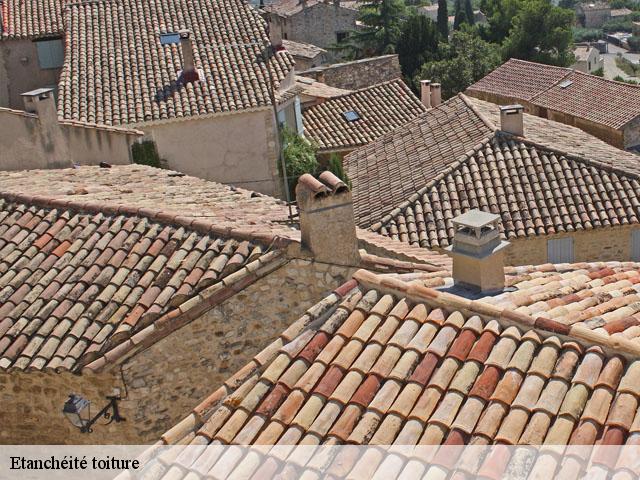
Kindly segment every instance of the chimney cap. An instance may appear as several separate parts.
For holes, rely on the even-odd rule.
[[[500,109],[501,113],[509,114],[516,113],[520,112],[524,110],[523,106],[519,104],[514,104],[510,105],[500,106]]]
[[[54,88],[48,87],[44,87],[46,88],[40,88],[27,92],[21,94],[22,97],[37,97],[40,99],[48,98],[50,93],[54,92]]]
[[[452,219],[452,222],[455,227],[467,227],[476,229],[488,226],[496,226],[500,221],[500,217],[499,215],[475,209],[464,213]]]
[[[190,38],[190,34],[191,34],[190,30],[186,29],[182,29],[178,31],[178,33],[181,39],[186,39]]]
[[[425,80],[420,80],[421,85],[430,84],[431,84],[431,80],[427,79],[423,79]]]

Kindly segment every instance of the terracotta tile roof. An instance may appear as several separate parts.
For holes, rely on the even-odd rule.
[[[0,203],[0,369],[35,370],[78,370],[92,362],[94,370],[146,346],[183,325],[253,281],[270,269],[282,252],[268,252],[268,244],[223,237],[216,233],[215,222],[197,224],[168,215],[155,218],[98,207],[94,210],[64,201],[35,199],[24,204],[6,193]]]
[[[616,444],[632,443],[638,434],[640,390],[637,379],[640,368],[640,342],[620,337],[616,339],[582,324],[568,325],[543,317],[535,318],[480,299],[474,300],[426,287],[419,281],[410,281],[358,271],[352,280],[318,303],[254,359],[162,437],[163,443],[199,445],[214,444],[339,445],[347,444],[410,445],[472,444],[589,445],[617,438]],[[595,280],[599,275],[606,276],[597,266],[582,272]],[[178,469],[184,476],[197,458],[197,453]],[[638,266],[618,264],[619,271],[638,274]],[[261,478],[260,462],[249,473]]]
[[[482,142],[486,142],[493,132],[458,96],[436,108],[424,113],[402,126],[373,142],[353,152],[345,158],[345,167],[353,185],[354,205],[357,222],[362,227],[367,227],[379,221],[392,210],[413,195],[438,175],[448,164],[471,150]]]
[[[320,150],[341,150],[350,149],[367,144],[384,134],[410,121],[426,109],[405,83],[400,78],[392,81],[380,84],[340,96],[334,97],[303,112],[305,135],[317,143]],[[355,112],[359,118],[353,121],[346,120],[345,113],[351,111]]]
[[[288,52],[295,57],[302,57],[312,59],[323,53],[327,52],[326,50],[313,44],[297,42],[289,40],[282,40],[282,44]]]
[[[104,168],[86,166],[70,169],[0,172],[0,192],[36,197],[43,197],[88,204],[91,208],[109,207],[117,211],[120,207],[135,213],[140,208],[150,215],[159,212],[170,213],[186,219],[206,222],[214,219],[222,232],[227,231],[237,236],[280,235],[292,238],[299,238],[299,232],[293,230],[287,226],[288,211],[284,202],[265,195],[188,176],[181,173],[139,165],[127,165]]]
[[[59,115],[66,118],[110,125],[131,124],[242,110],[270,105],[269,77],[261,56],[267,42],[266,24],[257,11],[241,0],[164,0],[153,2],[130,0],[100,0],[70,4],[67,13],[67,46],[65,63],[60,83]],[[177,72],[183,68],[179,45],[160,45],[160,33],[177,31],[182,29],[190,29],[194,47],[195,66],[203,71],[205,78],[181,88],[175,87]],[[270,62],[276,87],[293,68],[293,60],[285,50],[277,53]]]
[[[613,128],[619,129],[640,115],[640,87],[607,79],[566,68],[557,67],[511,59],[466,90],[473,96],[476,92],[492,94],[517,100],[530,102],[537,107],[550,109]]]
[[[295,76],[296,85],[302,88],[301,94],[303,97],[303,101],[305,101],[305,97],[309,97],[322,99],[326,99],[351,93],[353,91],[330,86],[321,82],[316,81],[311,78],[300,76]]]
[[[289,17],[297,14],[303,11],[304,8],[309,8],[322,3],[330,4],[334,3],[327,0],[307,0],[303,1],[299,0],[277,0],[262,8],[264,11],[278,15],[282,17]],[[357,2],[341,2],[340,5],[342,8],[357,9]]]
[[[561,84],[555,84],[534,98],[533,103],[538,106],[555,110],[613,128],[618,129],[640,116],[640,87],[621,82],[617,82],[577,71],[573,71],[565,77],[565,81],[573,83],[563,88]]]
[[[0,39],[19,39],[44,37],[62,34],[64,30],[63,11],[68,0],[0,0]]]
[[[566,68],[558,67],[515,59],[510,59],[467,89],[470,93],[474,91],[484,92],[522,100],[529,101],[567,76],[573,70]]]
[[[355,210],[359,225],[414,245],[429,248],[449,246],[453,233],[451,219],[468,210],[476,208],[502,215],[501,232],[506,239],[612,226],[640,223],[640,194],[639,167],[635,156],[600,142],[572,127],[525,115],[525,139],[496,131],[489,118],[476,107],[481,102],[459,96],[345,158],[347,172],[353,183]],[[391,182],[402,195],[382,195],[376,193]],[[425,138],[436,139],[430,148],[424,148]],[[589,150],[587,157],[577,156],[585,149]],[[426,129],[430,132],[428,137],[419,134]]]

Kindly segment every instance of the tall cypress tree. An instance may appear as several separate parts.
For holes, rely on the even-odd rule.
[[[465,8],[466,20],[469,25],[473,25],[474,23],[474,14],[472,5],[471,0],[465,0],[465,4],[464,6]]]
[[[449,30],[448,21],[448,11],[447,0],[438,0],[437,25],[438,30],[442,36],[446,40],[448,37]]]
[[[463,9],[462,0],[455,0],[454,7],[454,30],[458,30],[461,24],[466,22],[466,13],[464,7]]]

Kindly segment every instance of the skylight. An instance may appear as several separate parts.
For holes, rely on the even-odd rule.
[[[564,89],[570,86],[573,82],[570,80],[565,80],[561,82],[560,81],[559,86],[560,88]]]
[[[360,118],[359,114],[355,111],[351,110],[352,111],[347,111],[343,113],[343,114],[345,118],[348,122],[354,122],[360,119]]]

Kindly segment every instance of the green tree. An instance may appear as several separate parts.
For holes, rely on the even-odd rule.
[[[499,47],[483,40],[470,27],[463,27],[462,29],[454,32],[448,44],[443,42],[440,43],[441,60],[426,63],[422,68],[417,78],[428,78],[441,83],[443,98],[449,98],[462,91],[500,65],[501,59]]]
[[[487,17],[487,25],[482,26],[482,35],[485,40],[495,43],[502,43],[505,38],[509,35],[514,17],[518,14],[522,0],[481,0],[480,5],[480,9]]]
[[[504,59],[516,58],[554,65],[567,66],[573,63],[574,59],[572,51],[572,27],[575,14],[569,10],[554,6],[547,0],[526,0],[521,3],[519,13],[513,18],[512,28],[504,43]]]
[[[364,26],[352,32],[344,44],[338,48],[350,52],[352,57],[359,58],[394,53],[396,43],[400,35],[402,22],[405,16],[405,5],[403,0],[371,0],[370,3],[363,4],[360,8],[359,20]]]
[[[448,13],[448,7],[447,0],[438,0],[437,25],[439,31],[442,36],[444,40],[448,39],[449,32]]]
[[[473,8],[471,0],[465,0],[464,6],[466,18],[469,25],[473,25],[475,23],[474,20],[474,15]]]
[[[427,61],[434,59],[437,53],[440,36],[437,26],[432,20],[425,16],[421,15],[416,15],[411,17],[403,24],[401,33],[396,46],[396,52],[399,56],[399,60],[403,75],[406,79],[411,79],[422,65]]]
[[[351,182],[348,176],[344,170],[342,160],[338,154],[332,153],[328,161],[327,170],[331,172],[348,186],[351,188]]]
[[[455,0],[454,5],[454,30],[458,30],[463,23],[469,23],[467,17],[465,9],[463,8],[462,1],[464,0]]]
[[[319,164],[316,157],[316,146],[290,129],[285,128],[282,133],[283,143],[284,147],[283,152],[287,173],[287,182],[291,196],[291,198],[295,198],[295,187],[300,176],[305,173],[316,174],[319,168]]]

